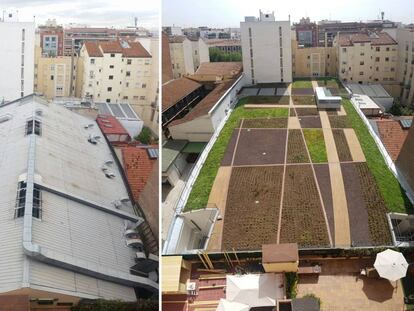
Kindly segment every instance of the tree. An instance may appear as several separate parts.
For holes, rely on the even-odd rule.
[[[242,60],[242,56],[240,52],[236,52],[226,53],[218,48],[214,47],[209,49],[210,62],[241,62]]]
[[[147,127],[144,126],[142,129],[142,131],[134,138],[144,144],[149,144],[152,142],[153,138],[153,136],[151,130]]]

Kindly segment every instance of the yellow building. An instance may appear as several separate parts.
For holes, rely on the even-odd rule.
[[[292,74],[294,78],[307,77],[316,77],[337,76],[337,55],[335,47],[306,47],[300,46],[296,40],[292,40]]]
[[[398,59],[397,42],[387,33],[383,32],[379,33],[373,32],[363,32],[352,34],[339,34],[335,39],[334,44],[337,48],[338,54],[338,73],[340,78],[346,82],[363,83],[381,83],[386,89],[393,85],[397,84],[397,57]]]
[[[183,260],[182,256],[162,256],[162,295],[169,294],[186,294],[187,292],[186,286],[187,282],[190,278],[191,267],[191,263],[185,260]]]
[[[76,67],[77,59],[67,56],[50,57],[42,55],[40,47],[36,47],[35,54],[34,88],[35,92],[43,94],[48,99],[52,99],[56,97],[68,97],[75,94],[76,80]],[[74,66],[71,66],[73,62]]]
[[[79,68],[78,74],[82,76],[82,84],[80,93],[80,97],[88,98],[96,102],[110,102],[117,103],[126,102],[134,105],[148,102],[148,91],[150,83],[153,78],[151,69],[152,57],[150,53],[138,42],[126,41],[119,41],[97,42],[86,42],[81,49],[80,56],[82,63]]]

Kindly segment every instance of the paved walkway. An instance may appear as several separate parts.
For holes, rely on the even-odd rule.
[[[347,202],[342,173],[337,152],[335,143],[328,116],[326,111],[321,111],[319,112],[321,120],[328,159],[331,184],[332,197],[333,201],[335,241],[334,242],[335,246],[349,247],[351,243],[350,230],[349,216],[347,208]]]
[[[348,144],[353,161],[358,162],[366,162],[366,158],[365,157],[358,139],[355,133],[354,129],[348,128],[343,130]]]
[[[382,310],[387,311],[400,311],[404,310],[403,303],[403,295],[401,283],[390,282],[384,279],[369,279],[365,277],[359,277],[359,269],[363,267],[370,266],[365,264],[364,260],[325,260],[321,261],[322,267],[322,273],[319,277],[313,276],[300,276],[298,284],[298,297],[302,297],[307,294],[314,294],[321,299],[321,311],[378,311]]]
[[[301,129],[301,124],[300,126],[299,118],[294,116],[293,117],[289,117],[288,122],[288,129]]]
[[[231,166],[221,166],[218,171],[214,182],[209,196],[208,205],[212,204],[216,205],[220,212],[221,220],[216,221],[211,235],[209,241],[207,248],[208,251],[220,251],[222,242],[223,222],[224,217],[228,191],[232,168]]]

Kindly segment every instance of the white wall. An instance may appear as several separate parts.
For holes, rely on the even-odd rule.
[[[251,85],[252,81],[250,43],[249,28],[251,29],[252,35],[253,63],[254,71],[254,83],[288,82],[292,82],[292,65],[291,38],[290,21],[249,21],[249,22],[240,22],[241,28],[243,67],[247,80]],[[281,76],[280,57],[279,27],[282,27],[283,66],[283,82]]]
[[[23,96],[33,93],[34,81],[34,61],[35,39],[35,27],[34,23],[26,22],[0,22],[0,100],[11,101],[20,98],[23,91]],[[24,55],[24,67],[23,78],[21,73],[22,63],[22,55]],[[24,40],[24,49],[22,49],[22,34],[23,28],[25,33]],[[22,79],[24,82],[24,88],[21,87]]]

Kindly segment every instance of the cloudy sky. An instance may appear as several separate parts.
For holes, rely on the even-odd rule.
[[[260,9],[267,11],[274,11],[277,19],[282,20],[287,20],[290,13],[292,22],[297,22],[302,16],[309,16],[311,20],[318,21],[324,19],[333,19],[347,21],[358,20],[368,20],[377,19],[381,11],[385,11],[385,18],[406,23],[414,22],[414,0],[408,0],[291,0],[256,0],[252,1],[238,0],[162,0],[162,25],[191,26],[234,27],[239,27],[239,22],[244,19],[244,16],[258,16]]]
[[[155,0],[146,1],[142,0],[0,0],[0,10],[9,12],[18,10],[19,21],[33,21],[34,15],[37,24],[43,23],[49,18],[55,18],[59,24],[79,23],[94,26],[112,26],[119,27],[132,26],[134,23],[134,17],[138,17],[138,24],[149,29],[154,29],[158,27],[159,19],[159,1]]]

